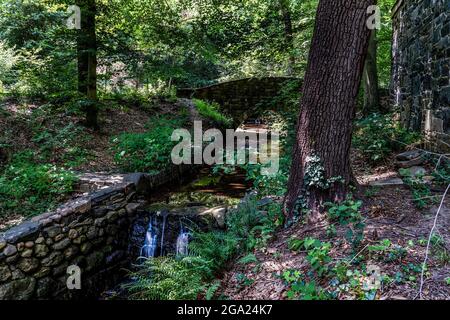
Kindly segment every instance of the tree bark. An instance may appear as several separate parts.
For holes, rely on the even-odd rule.
[[[379,111],[380,102],[379,93],[379,86],[377,64],[377,48],[376,29],[372,30],[369,42],[367,57],[366,57],[363,75],[364,94],[364,98],[363,115],[367,116],[371,113]]]
[[[318,7],[314,32],[303,89],[303,94],[297,128],[296,142],[294,146],[292,165],[288,185],[288,191],[284,200],[284,210],[289,222],[300,213],[302,208],[308,209],[310,222],[319,220],[322,216],[324,201],[343,201],[354,179],[350,165],[350,151],[353,121],[356,107],[356,100],[361,79],[370,33],[366,25],[368,6],[373,4],[374,0],[321,0]],[[339,177],[340,181],[332,182]]]
[[[96,130],[99,128],[98,123],[97,94],[97,51],[96,28],[96,24],[95,20],[96,14],[96,5],[95,0],[82,0],[79,5],[81,10],[81,28],[78,33],[77,42],[78,72],[78,91],[87,98],[88,102],[85,107],[86,115],[86,126]]]
[[[281,11],[283,21],[284,25],[285,41],[286,48],[288,51],[289,59],[288,68],[287,72],[289,76],[293,75],[295,70],[296,60],[294,49],[294,33],[292,24],[292,20],[290,8],[290,0],[279,0],[279,3]]]

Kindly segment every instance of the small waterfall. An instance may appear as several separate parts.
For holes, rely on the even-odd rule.
[[[190,233],[184,230],[183,226],[181,226],[180,231],[180,233],[177,239],[176,246],[176,255],[179,256],[184,256],[188,254],[189,239]]]
[[[157,235],[154,224],[154,219],[152,218],[151,217],[145,237],[145,241],[143,246],[141,249],[141,256],[144,257],[148,258],[150,257],[154,257],[156,252],[157,246]],[[156,218],[155,216],[155,220],[156,222]]]
[[[163,256],[164,250],[164,236],[166,223],[166,219],[167,215],[165,214],[163,214],[163,221],[161,237],[160,252],[160,256]]]
[[[184,256],[188,254],[189,248],[189,241],[193,231],[184,223],[183,219],[176,215],[172,215],[166,211],[160,212],[145,212],[147,216],[142,215],[142,220],[136,222],[132,229],[133,231],[132,239],[137,242],[129,248],[134,248],[136,257],[141,262],[140,259],[151,258],[168,255]]]

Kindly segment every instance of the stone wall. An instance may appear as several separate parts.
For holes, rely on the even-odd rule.
[[[55,211],[36,216],[0,234],[0,299],[76,299],[97,298],[104,289],[116,283],[123,273],[121,268],[129,265],[128,243],[131,225],[136,218],[138,210],[153,189],[168,182],[178,180],[187,175],[194,168],[185,166],[171,168],[157,175],[133,174],[126,176],[121,182],[78,198],[63,205]],[[66,285],[67,277],[67,266],[75,265],[81,268],[82,290],[68,290]]]
[[[450,0],[398,0],[393,11],[393,64],[392,93],[394,97],[394,102],[400,112],[402,123],[411,130],[423,130],[433,141],[441,142],[439,147],[444,148],[445,144],[450,142]]]
[[[263,78],[249,78],[225,82],[197,89],[179,89],[177,93],[178,97],[192,98],[196,98],[208,101],[214,101],[220,104],[224,112],[232,116],[236,123],[240,123],[246,119],[257,116],[260,112],[273,107],[269,102],[280,93],[280,89],[290,81],[297,81],[300,90],[300,80],[296,78],[284,77],[265,77]]]

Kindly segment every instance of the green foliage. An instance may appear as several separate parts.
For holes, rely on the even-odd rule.
[[[254,279],[252,279],[248,278],[245,274],[239,273],[235,275],[235,277],[238,283],[238,288],[247,287],[254,283]]]
[[[249,254],[245,256],[238,260],[239,265],[240,264],[244,264],[257,263],[258,261],[256,257],[253,253],[249,253]]]
[[[384,239],[377,244],[369,246],[368,249],[369,252],[374,259],[378,259],[387,262],[394,262],[396,261],[401,262],[404,257],[405,257],[407,253],[406,249],[405,249],[400,246],[392,244],[389,239]]]
[[[288,166],[286,162],[291,161],[285,156],[281,154],[280,163],[279,162],[280,167],[278,171],[275,175],[262,175],[261,172],[263,165],[259,164],[255,165],[247,165],[243,166],[247,173],[247,179],[253,181],[254,188],[256,189],[261,197],[268,196],[282,196],[286,193],[287,189],[288,173]]]
[[[330,220],[334,222],[338,222],[342,225],[347,225],[351,223],[359,223],[362,218],[360,210],[362,205],[362,201],[354,201],[350,196],[344,201],[340,203],[325,203]]]
[[[198,99],[194,99],[193,101],[200,115],[207,119],[213,121],[217,125],[222,128],[228,128],[232,126],[233,120],[230,118],[224,115],[220,112],[220,106],[216,103],[209,103]]]
[[[376,186],[372,186],[372,187],[367,188],[365,191],[364,195],[369,198],[373,198],[380,190],[380,188]]]
[[[357,269],[351,269],[344,263],[340,263],[342,264],[337,264],[333,271],[337,276],[331,280],[330,285],[331,285],[330,289],[332,296],[337,297],[338,295],[344,293],[347,297],[350,293],[355,299],[362,300],[374,300],[376,296],[377,290],[367,286],[367,277],[369,276],[366,271],[364,265],[361,270]],[[382,277],[378,280],[383,281],[385,280]]]
[[[190,249],[190,255],[196,258],[202,259],[204,261],[203,272],[203,276],[205,276],[205,280],[209,280],[213,278],[216,272],[220,270],[221,267],[238,252],[238,247],[241,243],[240,239],[232,233],[219,231],[215,231],[211,232],[194,234],[193,240],[190,244],[189,251]]]
[[[402,265],[401,269],[402,270],[395,273],[394,278],[395,283],[400,284],[410,282],[416,282],[422,270],[422,268],[421,264],[417,264],[409,263],[405,265]]]
[[[13,49],[8,47],[5,43],[0,41],[0,94],[4,93],[5,89],[5,85],[14,81],[14,74],[12,70],[16,64],[18,60],[17,53]]]
[[[30,151],[26,151],[15,155],[10,164],[7,165],[4,171],[0,176],[0,215],[13,213],[28,216],[42,213],[49,209],[53,208],[60,200],[73,191],[73,187],[76,180],[74,174],[62,168],[49,164],[36,164],[34,161],[34,154]]]
[[[432,254],[439,264],[444,266],[450,264],[450,253],[447,248],[446,245],[445,239],[440,235],[433,233],[430,242],[432,250]]]
[[[413,197],[413,201],[417,208],[422,209],[428,206],[433,203],[437,203],[437,198],[431,196],[430,185],[423,180],[423,175],[411,176],[410,171],[404,169],[400,169],[399,173],[403,176],[403,180],[405,183],[411,190]]]
[[[299,239],[296,237],[291,237],[289,240],[288,244],[288,248],[293,251],[298,251],[303,248],[304,240],[300,239]]]
[[[236,254],[240,240],[231,233],[218,231],[203,233],[195,233],[189,247],[189,255],[178,259],[174,257],[162,257],[150,259],[136,272],[130,275],[137,280],[123,287],[129,290],[131,298],[155,300],[174,300],[187,299],[192,300],[197,299],[199,295],[204,293],[210,296],[214,294],[208,283],[213,280],[217,272],[222,268],[224,264]]]
[[[392,17],[391,12],[396,0],[379,0],[377,4],[380,8],[381,14],[381,30],[377,30],[377,66],[378,72],[379,84],[381,88],[388,88],[391,80],[392,54]]]
[[[260,248],[265,247],[272,238],[274,234],[277,229],[283,226],[284,222],[284,213],[283,215],[281,204],[277,203],[270,203],[266,208],[266,214],[262,215],[260,222],[261,224],[253,228],[253,234],[255,238],[255,247]]]
[[[433,171],[432,175],[435,179],[434,178],[433,182],[438,185],[446,186],[450,180],[450,160],[444,160],[443,162],[441,158],[441,161],[437,160],[435,160],[437,166],[438,165],[435,171]]]
[[[61,128],[51,129],[47,129],[41,125],[35,125],[33,129],[34,133],[32,140],[37,145],[39,146],[39,154],[42,159],[47,159],[56,162],[64,162],[68,167],[73,167],[81,164],[87,160],[88,155],[87,151],[83,148],[83,142],[85,142],[87,138],[80,126],[71,123]],[[50,115],[46,115],[45,117],[50,117]]]
[[[331,261],[331,257],[329,255],[331,247],[331,243],[322,243],[321,241],[309,238],[305,238],[304,246],[307,251],[307,256],[306,258],[310,264],[312,268],[318,275],[320,277],[327,273],[329,269],[328,263]]]
[[[419,140],[420,136],[418,133],[412,133],[401,127],[394,119],[393,115],[386,115],[372,114],[366,118],[356,122],[355,126],[355,130],[353,138],[353,146],[361,151],[364,156],[373,164],[381,162],[394,151],[398,151],[406,145],[409,145]]]
[[[306,189],[314,187],[324,189],[324,190],[329,188],[330,184],[325,177],[325,169],[323,165],[322,161],[319,156],[315,155],[310,155],[306,160],[306,165],[304,177],[304,185]]]
[[[257,199],[253,196],[247,196],[237,207],[233,213],[227,216],[227,231],[241,241],[239,248],[244,252],[254,249],[257,244],[257,239],[261,233],[261,228],[266,223],[272,223],[269,220],[264,218],[261,214],[257,204]]]
[[[12,75],[7,82],[8,92],[19,96],[38,97],[45,97],[52,94],[76,90],[76,46],[70,36],[70,32],[62,21],[67,16],[66,12],[44,2],[40,1],[5,0],[0,3],[0,38],[9,48],[14,48],[16,59],[11,71]]]
[[[206,291],[205,295],[205,299],[208,300],[212,300],[214,297],[217,291],[220,287],[221,285],[221,281],[219,280],[215,280],[217,281],[213,281],[213,282],[208,288]]]
[[[324,290],[318,286],[315,281],[307,282],[302,279],[301,273],[297,270],[285,270],[282,275],[282,278],[286,284],[289,288],[287,292],[287,297],[291,300],[325,300],[330,299],[330,295]]]
[[[327,226],[326,233],[328,238],[332,238],[336,236],[337,232],[336,228],[334,224],[329,224],[331,225]]]
[[[312,270],[316,272],[319,277],[324,276],[328,272],[329,268],[328,264],[331,262],[331,258],[329,255],[331,247],[331,243],[324,243],[317,239],[307,237],[301,240],[294,237],[289,240],[289,248],[294,251],[297,251],[301,249],[305,249],[307,253],[306,259],[310,263]]]
[[[124,170],[130,172],[157,172],[167,167],[170,162],[171,153],[173,148],[178,142],[171,141],[171,136],[174,130],[183,127],[187,120],[186,117],[176,117],[162,116],[153,118],[148,122],[146,133],[123,133],[117,136],[112,139],[113,144],[114,158],[115,162]]]
[[[352,244],[353,248],[356,249],[362,241],[363,237],[363,231],[365,226],[362,220],[362,215],[360,211],[363,202],[353,200],[351,195],[349,195],[346,200],[340,203],[326,203],[324,204],[327,209],[329,218],[331,222],[336,222],[340,224],[348,227],[345,236],[348,242]]]
[[[181,299],[192,300],[196,299],[201,291],[205,288],[201,272],[196,268],[202,268],[202,261],[186,258],[179,260],[172,257],[159,257],[152,259],[148,259],[140,270],[132,275],[137,279],[130,284],[125,285],[124,288],[128,289],[130,294],[130,298],[134,299],[153,300],[170,300]]]

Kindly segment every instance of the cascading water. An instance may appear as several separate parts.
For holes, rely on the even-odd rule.
[[[178,256],[184,256],[188,254],[189,250],[189,242],[192,234],[191,230],[183,221],[184,218],[162,211],[164,212],[146,212],[147,216],[142,218],[145,221],[141,222],[138,220],[133,228],[133,234],[132,239],[138,240],[137,246],[131,246],[131,248],[137,248],[137,259],[148,258],[152,258],[172,254]]]
[[[188,254],[189,244],[189,239],[190,233],[184,230],[183,226],[181,224],[180,233],[177,239],[176,246],[176,255],[179,256],[187,255]]]
[[[150,257],[154,257],[156,252],[157,246],[157,235],[154,224],[156,217],[153,219],[152,217],[150,220],[147,231],[145,237],[145,241],[143,246],[141,249],[141,256],[144,257],[148,258]]]
[[[166,219],[167,215],[165,214],[163,214],[163,219],[162,232],[161,237],[160,252],[160,256],[163,256],[164,250],[164,236],[166,223]]]

